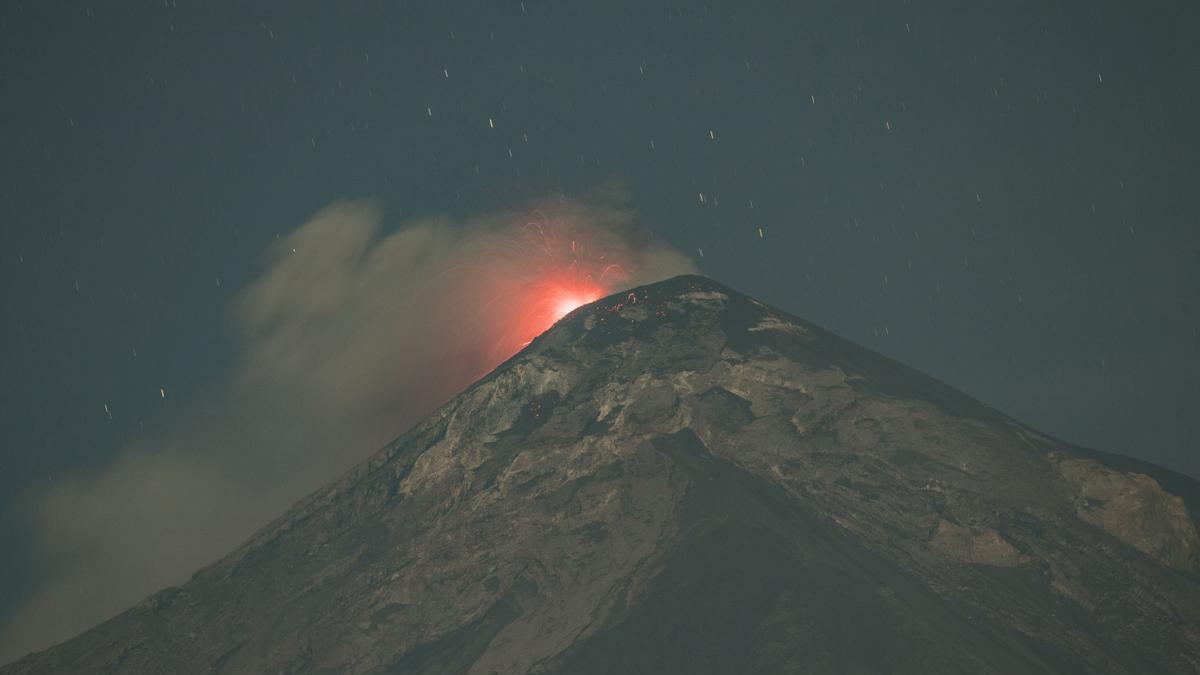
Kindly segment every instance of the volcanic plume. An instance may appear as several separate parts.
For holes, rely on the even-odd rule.
[[[690,260],[643,230],[620,194],[586,201],[552,200],[458,219],[435,215],[392,221],[375,201],[345,201],[325,208],[270,248],[262,273],[234,297],[231,321],[236,361],[190,398],[174,395],[166,403],[174,415],[133,440],[113,462],[95,473],[55,476],[52,483],[36,487],[19,510],[36,536],[36,568],[45,570],[22,607],[0,619],[0,661],[67,638],[115,614],[156,589],[184,582],[195,569],[217,559],[304,495],[350,467],[510,357],[572,309],[622,288],[695,270]]]

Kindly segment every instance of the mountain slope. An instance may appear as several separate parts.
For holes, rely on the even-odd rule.
[[[1074,447],[1046,438],[932,379],[701,277],[685,275],[581,307],[513,358],[348,475],[303,501],[230,556],[71,641],[11,664],[0,672],[624,673],[835,672],[1196,672],[1200,667],[1200,544],[1196,482],[1163,469]]]

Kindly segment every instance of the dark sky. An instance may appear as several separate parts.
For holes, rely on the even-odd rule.
[[[378,197],[391,224],[428,212],[465,216],[543,195],[578,194],[614,180],[624,183],[643,223],[694,261],[705,274],[937,377],[1052,436],[1200,475],[1200,209],[1196,197],[1200,140],[1200,12],[1194,2],[708,2],[278,3],[274,9],[171,0],[158,3],[7,2],[0,9],[0,416],[1,611],[21,602],[38,577],[27,551],[38,532],[14,507],[19,496],[60,476],[100,471],[134,438],[167,424],[175,409],[234,358],[227,320],[231,298],[260,271],[266,247],[339,198]]]

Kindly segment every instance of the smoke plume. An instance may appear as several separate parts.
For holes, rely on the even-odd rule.
[[[261,276],[241,291],[230,308],[239,346],[234,366],[194,395],[164,433],[126,448],[99,474],[57,480],[51,488],[28,496],[22,507],[33,521],[43,582],[27,603],[3,622],[0,662],[68,638],[125,609],[156,590],[184,582],[193,571],[227,553],[301,497],[348,469],[512,354],[561,314],[563,302],[575,304],[627,287],[695,271],[691,261],[633,226],[631,213],[620,205],[556,202],[551,206],[495,213],[462,221],[439,217],[419,219],[383,234],[381,208],[370,202],[343,202],[329,206],[272,248]]]

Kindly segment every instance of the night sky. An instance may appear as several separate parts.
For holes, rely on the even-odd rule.
[[[0,10],[0,476],[0,622],[27,601],[54,570],[34,553],[43,534],[31,503],[56,480],[101,474],[129,445],[170,434],[239,357],[230,317],[238,293],[262,273],[270,247],[338,199],[375,199],[386,231],[427,215],[462,220],[539,200],[573,198],[615,188],[629,200],[638,223],[687,256],[707,276],[917,368],[1054,437],[1200,475],[1200,207],[1196,197],[1200,143],[1200,7],[1193,2],[708,2],[281,3],[272,9],[171,0],[158,3],[5,3]]]

